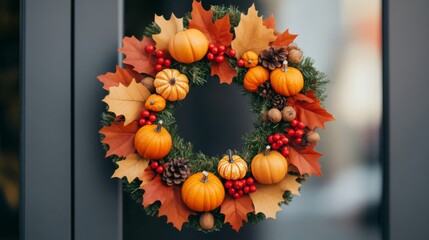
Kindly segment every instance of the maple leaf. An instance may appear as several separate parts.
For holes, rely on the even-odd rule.
[[[271,15],[270,17],[264,20],[263,25],[267,27],[267,28],[274,29],[275,29],[276,24],[274,15]]]
[[[163,216],[167,216],[167,223],[171,222],[178,230],[182,230],[183,223],[187,222],[189,215],[194,215],[195,213],[185,206],[182,200],[181,193],[181,188],[177,186],[170,187],[165,185],[162,181],[159,174],[153,181],[143,186],[142,188],[145,192],[143,196],[143,201],[142,203],[145,208],[157,201],[160,201],[162,205],[159,209],[158,217]]]
[[[256,214],[259,213],[263,213],[267,218],[271,218],[276,219],[276,213],[282,209],[279,205],[279,203],[284,201],[283,196],[283,192],[280,186],[276,184],[265,185],[256,183],[257,191],[249,194],[250,198],[252,199]]]
[[[211,65],[211,76],[215,75],[219,75],[218,76],[220,80],[220,83],[224,83],[231,84],[233,80],[233,78],[237,75],[237,71],[229,65],[228,61],[225,61],[219,64],[215,63],[213,63]]]
[[[298,35],[296,34],[290,34],[288,29],[287,29],[282,33],[277,35],[277,39],[272,43],[272,46],[277,47],[286,47],[293,42]]]
[[[144,171],[147,167],[150,160],[142,158],[139,154],[132,154],[130,155],[129,155],[123,160],[117,162],[118,166],[118,168],[117,168],[112,176],[112,178],[116,177],[117,178],[121,178],[126,177],[129,183],[133,181],[136,178],[140,179],[138,180],[143,180],[143,175]]]
[[[125,86],[120,83],[118,87],[111,87],[109,94],[102,100],[109,105],[109,111],[115,113],[117,116],[122,115],[125,117],[125,125],[127,125],[134,121],[139,119],[139,115],[141,111],[145,109],[144,105],[146,100],[150,94],[149,90],[141,84],[138,84],[134,79],[128,87]]]
[[[315,101],[311,98],[306,96],[306,95],[299,93],[293,96],[293,97],[295,100],[304,101],[311,103],[312,103]]]
[[[153,181],[156,176],[155,171],[148,166],[144,171],[141,176],[141,178],[139,178],[142,182],[140,186],[140,188],[141,190],[143,186]]]
[[[323,155],[320,153],[313,150],[314,146],[310,146],[303,149],[296,148],[288,146],[289,154],[289,163],[294,165],[298,170],[301,175],[303,174],[307,174],[311,175],[314,174],[318,176],[322,176],[321,170],[321,166],[317,159]]]
[[[224,223],[229,222],[234,230],[238,232],[238,231],[243,225],[243,221],[248,222],[247,213],[255,211],[254,210],[251,198],[248,195],[244,195],[236,200],[229,196],[226,196],[223,202],[222,201],[220,212],[225,215]]]
[[[135,133],[136,133],[139,127],[137,121],[135,121],[130,124],[124,127],[124,122],[116,123],[112,122],[110,126],[105,126],[98,132],[105,136],[101,143],[109,145],[109,149],[106,153],[106,157],[113,155],[123,156],[127,156],[131,154],[135,153],[136,150],[134,144]]]
[[[100,75],[97,77],[99,81],[103,83],[103,89],[107,90],[108,91],[110,87],[114,87],[119,85],[119,83],[121,83],[127,87],[134,78],[134,76],[126,69],[124,69],[117,65],[116,67],[116,71],[115,73],[109,72],[103,75]]]
[[[143,37],[143,41],[140,41],[133,36],[131,37],[123,37],[123,47],[117,50],[122,53],[126,56],[122,62],[129,65],[133,66],[133,70],[139,73],[144,73],[155,77],[156,72],[155,69],[155,65],[157,64],[155,56],[145,51],[145,46],[149,44],[154,44],[153,40],[149,38]]]
[[[231,45],[234,50],[236,50],[236,56],[239,60],[246,51],[254,51],[257,55],[263,50],[268,47],[270,42],[273,42],[276,38],[275,34],[273,29],[266,28],[263,23],[262,17],[259,17],[254,4],[248,9],[247,15],[241,14],[241,19],[238,26],[234,28],[236,38],[232,41]]]
[[[291,175],[288,174],[282,181],[278,183],[278,185],[281,189],[283,191],[289,191],[294,195],[300,195],[299,189],[301,186],[302,185],[295,180],[299,177]]]
[[[156,44],[157,49],[166,50],[168,50],[169,42],[174,35],[178,32],[183,30],[183,18],[178,18],[172,13],[170,18],[171,19],[167,20],[162,16],[155,15],[155,17],[154,22],[160,27],[161,31],[159,34],[154,34],[152,37]]]
[[[226,47],[230,45],[234,35],[230,32],[231,27],[229,15],[227,14],[222,18],[217,20],[213,23],[213,9],[205,10],[203,7],[201,2],[194,0],[192,6],[191,18],[193,18],[189,20],[189,28],[194,28],[199,30],[208,38],[209,42],[218,45],[222,45]]]
[[[290,97],[288,99],[288,104],[294,108],[297,113],[297,118],[301,121],[313,131],[316,127],[324,128],[324,123],[328,121],[332,121],[334,120],[333,116],[329,113],[320,105],[320,101],[315,95],[314,91],[310,91],[305,95],[313,101],[309,103],[309,100],[306,100],[299,97],[298,98]]]

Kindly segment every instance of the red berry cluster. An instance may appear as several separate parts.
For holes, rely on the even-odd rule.
[[[292,128],[289,128],[285,129],[285,131],[290,138],[293,138],[294,143],[298,144],[302,144],[301,143],[303,139],[301,138],[303,137],[305,133],[304,128],[305,130],[305,124],[302,122],[296,119],[292,121],[291,120],[290,124]]]
[[[221,63],[225,61],[225,57],[224,57],[226,49],[226,47],[222,45],[220,45],[216,46],[215,44],[211,43],[209,45],[209,50],[206,56],[209,61],[215,61],[219,63]],[[231,57],[235,57],[236,53],[236,51],[232,49],[230,49],[227,54]]]
[[[239,59],[237,62],[237,66],[240,67],[244,67],[245,63],[246,62],[242,59]]]
[[[148,110],[142,110],[140,114],[139,125],[143,126],[144,125],[149,125],[153,124],[156,120],[156,115],[155,113]]]
[[[255,185],[255,180],[251,177],[246,178],[248,179],[231,180],[227,180],[224,184],[225,188],[226,188],[229,195],[236,199],[240,198],[243,194],[246,194],[256,192],[257,189]]]
[[[280,133],[276,133],[271,135],[267,138],[268,143],[271,144],[271,148],[275,150],[281,149],[280,150],[281,154],[285,157],[286,157],[290,154],[286,145],[289,143],[289,140],[285,134]]]
[[[155,46],[151,45],[153,44],[149,44],[145,46],[145,51],[148,53],[154,53],[154,54],[157,59],[157,63],[155,66],[156,73],[157,72],[162,71],[164,67],[168,69],[171,65],[171,60],[165,58],[165,54],[163,50],[156,50]]]
[[[158,161],[152,161],[149,166],[150,166],[151,170],[152,169],[159,174],[162,174],[164,171],[164,166],[159,164]]]

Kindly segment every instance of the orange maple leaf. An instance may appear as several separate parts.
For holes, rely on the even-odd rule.
[[[117,65],[116,67],[116,71],[115,73],[109,72],[103,75],[100,75],[97,77],[99,81],[103,83],[104,84],[103,89],[109,91],[109,88],[117,86],[121,83],[125,86],[128,86],[134,78],[134,75],[131,74],[128,70],[129,69],[124,69]]]
[[[272,46],[277,47],[286,47],[293,42],[298,35],[299,34],[290,34],[288,29],[286,29],[283,33],[279,34],[277,34],[277,38],[272,44]]]
[[[225,61],[219,64],[217,63],[212,63],[211,66],[211,76],[216,75],[219,77],[220,81],[220,83],[224,83],[231,84],[233,80],[233,78],[237,75],[237,71],[229,65],[228,61]]]
[[[230,45],[234,35],[230,32],[231,27],[229,15],[227,14],[222,18],[217,20],[213,23],[212,19],[213,17],[213,9],[207,10],[204,9],[201,2],[194,0],[192,6],[191,18],[193,18],[189,20],[189,28],[194,28],[199,30],[208,38],[209,42],[218,45],[222,45],[226,47]]]
[[[314,146],[309,146],[305,148],[302,149],[289,146],[288,148],[289,152],[289,163],[294,165],[298,170],[301,175],[304,174],[308,174],[310,175],[314,174],[318,176],[322,176],[321,167],[320,162],[319,164],[318,160],[322,155],[321,153],[314,151]]]
[[[276,24],[274,15],[271,15],[270,17],[264,20],[263,25],[267,27],[267,28],[274,29],[275,29]]]
[[[226,196],[221,206],[220,212],[225,215],[224,223],[229,222],[234,230],[238,232],[238,231],[243,225],[243,221],[248,222],[247,213],[254,211],[253,204],[251,199],[248,195],[244,195],[236,200],[229,196]]]
[[[141,187],[145,192],[143,196],[143,201],[142,203],[145,208],[157,201],[160,201],[162,205],[159,209],[158,217],[163,216],[167,216],[167,223],[171,222],[178,230],[181,230],[184,223],[188,221],[188,217],[197,213],[192,211],[183,203],[181,193],[181,188],[177,186],[170,187],[165,185],[162,181],[159,174],[154,180],[147,184]]]
[[[315,95],[314,91],[310,91],[304,96],[309,97],[304,99],[301,95],[297,95],[297,97],[293,96],[288,98],[288,105],[293,106],[297,114],[298,119],[301,121],[313,131],[316,127],[324,128],[324,123],[328,121],[334,121],[333,115],[329,113],[320,105],[320,101]]]
[[[133,70],[137,71],[139,73],[144,73],[153,76],[156,74],[155,69],[155,65],[157,64],[155,56],[145,51],[145,46],[149,44],[155,45],[153,40],[149,38],[143,37],[143,41],[140,41],[133,36],[131,37],[123,37],[123,47],[117,50],[126,56],[123,63],[133,66]]]
[[[136,150],[134,144],[134,140],[135,134],[139,127],[137,121],[135,121],[124,127],[124,122],[116,123],[112,122],[110,126],[105,126],[98,132],[105,136],[101,143],[109,145],[109,149],[106,153],[106,157],[111,155],[126,156],[135,153]]]

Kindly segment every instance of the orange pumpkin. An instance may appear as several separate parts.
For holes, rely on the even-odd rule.
[[[169,43],[169,52],[172,57],[179,62],[184,63],[192,63],[200,60],[204,57],[207,52],[209,43],[207,37],[200,31],[196,29],[188,29],[188,30],[177,32],[171,39]]]
[[[286,96],[292,96],[297,94],[303,89],[304,85],[304,79],[301,71],[293,67],[287,67],[287,61],[285,61],[282,68],[278,68],[271,72],[270,76],[270,80],[271,86],[275,92],[281,95]]]
[[[252,68],[257,66],[259,60],[258,56],[255,52],[251,51],[248,51],[244,53],[241,58],[244,60],[244,66],[247,68]]]
[[[161,95],[165,99],[169,101],[176,101],[184,99],[189,91],[189,83],[188,79],[185,74],[181,74],[177,69],[169,69],[167,68],[157,73],[154,81],[154,85],[157,93]]]
[[[263,67],[261,66],[256,66],[256,67],[249,69],[244,78],[243,85],[246,90],[252,92],[256,92],[259,86],[269,79],[269,71]]]
[[[236,155],[232,155],[232,151],[228,149],[228,155],[225,156],[219,161],[218,166],[218,172],[222,178],[229,180],[235,180],[243,178],[246,175],[248,168],[247,164],[240,156]]]
[[[251,164],[251,169],[253,176],[259,183],[266,184],[272,184],[280,182],[286,176],[288,168],[288,164],[286,159],[283,155],[276,151],[270,151],[270,147],[268,145],[265,150],[254,157]]]
[[[224,199],[225,195],[225,191],[222,182],[212,173],[204,171],[203,172],[197,173],[189,177],[184,183],[182,187],[182,199],[186,206],[187,206],[192,210],[199,212],[207,212],[215,209],[221,205]]]
[[[144,158],[156,160],[162,159],[164,157],[170,152],[172,145],[172,140],[171,136],[167,130],[162,126],[163,121],[159,121],[157,125],[146,125],[140,128],[136,133],[134,142],[137,152]]]
[[[153,94],[149,96],[145,103],[145,108],[148,110],[156,112],[162,111],[166,106],[166,100],[161,96],[157,94]]]

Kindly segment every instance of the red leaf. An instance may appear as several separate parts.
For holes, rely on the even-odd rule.
[[[268,28],[275,29],[276,24],[274,15],[271,15],[270,17],[264,20],[263,25],[267,27]]]
[[[272,46],[277,47],[286,47],[295,40],[295,38],[299,35],[295,34],[290,34],[288,29],[282,33],[277,35],[277,39],[272,43]]]
[[[314,146],[310,146],[303,149],[288,147],[289,153],[289,159],[290,163],[294,165],[299,171],[301,175],[306,173],[310,175],[314,174],[318,176],[322,176],[321,170],[321,166],[317,159],[323,155],[320,153],[313,150]]]
[[[230,45],[234,35],[230,32],[231,26],[229,16],[228,14],[222,18],[217,20],[214,24],[212,20],[213,16],[213,12],[212,9],[208,10],[204,9],[201,2],[194,0],[192,6],[192,10],[191,15],[192,19],[189,20],[189,28],[194,28],[200,30],[208,38],[209,42],[218,45],[224,45],[226,48]]]
[[[163,216],[167,216],[167,223],[171,222],[178,230],[182,230],[183,223],[188,222],[188,216],[196,213],[192,211],[183,203],[181,195],[181,188],[177,186],[170,187],[165,185],[162,181],[159,174],[153,181],[141,187],[145,192],[143,196],[143,206],[146,207],[152,204],[157,201],[160,201],[162,205],[159,210],[158,217]]]
[[[109,72],[103,75],[100,75],[97,77],[99,81],[103,83],[104,84],[103,88],[108,91],[109,91],[110,87],[115,87],[119,85],[119,83],[122,83],[122,85],[128,86],[135,77],[134,77],[128,69],[124,69],[119,66],[116,66],[116,71],[115,73]]]
[[[133,36],[131,37],[124,37],[123,42],[123,47],[118,50],[122,53],[127,57],[123,60],[123,63],[133,66],[133,70],[137,71],[139,73],[144,73],[153,76],[156,74],[155,69],[156,61],[155,56],[145,51],[145,46],[148,44],[155,44],[153,40],[149,38],[143,37],[142,42]]]
[[[109,145],[109,149],[106,154],[106,157],[111,155],[126,156],[135,153],[136,150],[134,144],[134,138],[139,126],[138,125],[137,121],[134,121],[126,126],[124,126],[124,122],[116,123],[112,122],[110,126],[105,126],[98,132],[106,137],[102,141],[102,142]]]
[[[332,121],[334,120],[333,116],[329,113],[320,105],[320,101],[315,95],[314,91],[311,91],[306,94],[307,99],[301,96],[297,97],[288,97],[288,105],[293,106],[297,114],[298,119],[311,129],[313,130],[317,127],[324,128],[324,123],[328,121]],[[311,99],[312,101],[308,100]]]
[[[140,184],[140,188],[141,190],[143,186],[153,181],[153,180],[156,176],[155,172],[149,165],[144,171],[142,175],[140,180],[142,181],[141,186]]]
[[[247,213],[255,211],[254,210],[251,198],[247,195],[244,195],[236,200],[229,196],[226,196],[221,206],[220,212],[225,215],[224,223],[229,222],[234,230],[238,232],[238,231],[243,225],[243,221],[248,222]]]
[[[217,63],[212,63],[211,66],[211,76],[215,75],[219,75],[218,76],[220,80],[220,83],[224,83],[231,84],[233,80],[233,78],[237,75],[237,71],[230,66],[227,60],[225,60],[225,61],[219,64]]]

